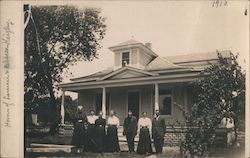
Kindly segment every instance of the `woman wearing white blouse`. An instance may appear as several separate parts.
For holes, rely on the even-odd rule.
[[[120,124],[119,119],[119,118],[115,116],[115,114],[113,110],[111,110],[110,113],[110,115],[107,120],[107,144],[106,148],[107,147],[106,151],[109,152],[119,152],[120,150],[118,138],[118,135],[117,130]]]
[[[137,153],[140,154],[147,154],[152,153],[151,136],[152,130],[151,132],[152,127],[152,123],[151,119],[146,116],[148,114],[145,112],[143,112],[141,117],[138,122],[139,137],[139,141],[137,149]]]

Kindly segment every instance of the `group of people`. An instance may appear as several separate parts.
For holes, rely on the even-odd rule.
[[[115,113],[112,109],[107,119],[103,119],[103,114],[100,110],[98,117],[92,109],[87,117],[83,111],[82,106],[78,106],[78,110],[74,117],[74,128],[72,140],[72,145],[75,145],[79,151],[81,150],[93,152],[119,152],[120,150],[119,142],[118,137],[118,128],[120,124],[119,119],[115,114]],[[151,137],[152,139],[153,137],[155,149],[157,154],[162,153],[162,147],[163,149],[165,131],[166,127],[164,118],[160,116],[159,110],[155,110],[155,116],[152,120],[147,117],[147,113],[145,112],[142,113],[142,117],[137,122],[137,118],[133,115],[132,111],[128,111],[128,116],[124,120],[123,127],[123,134],[126,138],[130,154],[131,153],[135,152],[134,141],[136,135],[139,134],[139,140],[136,152],[139,154],[148,154],[152,153]]]
[[[83,111],[82,106],[78,106],[77,111],[75,115],[73,120],[74,122],[74,129],[72,139],[72,145],[74,145],[78,148],[78,152],[81,150],[95,152],[105,152],[103,151],[112,152],[118,152],[120,151],[118,139],[117,130],[120,124],[118,119],[114,114],[114,113],[113,109],[110,113],[110,115],[107,120],[103,118],[103,114],[101,111],[97,117],[92,109],[90,112],[90,115],[88,116],[87,117]]]

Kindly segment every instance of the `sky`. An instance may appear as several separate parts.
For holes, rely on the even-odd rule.
[[[85,61],[77,63],[77,65],[70,67],[73,77],[84,76],[104,69],[113,65],[113,52],[107,48],[123,42],[132,39],[142,43],[151,42],[153,51],[160,56],[166,56],[196,53],[204,53],[219,50],[230,50],[234,53],[239,53],[240,62],[243,67],[244,65],[244,59],[250,57],[248,56],[249,50],[249,18],[248,1],[227,1],[226,6],[224,0],[219,0],[224,5],[217,7],[213,6],[213,1],[80,1],[64,1],[56,2],[56,4],[70,4],[81,8],[92,7],[101,8],[101,15],[106,18],[107,31],[102,43],[102,49],[98,50],[99,58],[91,62]],[[63,82],[69,82],[69,77],[65,77]],[[245,10],[248,9],[247,15],[245,15]]]
[[[195,1],[184,1],[180,2],[172,1],[137,1],[133,2],[125,1],[121,1],[97,2],[95,1],[91,3],[89,2],[82,3],[78,6],[82,8],[87,7],[96,7],[101,8],[101,15],[106,18],[107,30],[106,35],[102,43],[103,48],[98,51],[99,59],[97,59],[92,62],[81,62],[71,68],[74,77],[84,76],[106,68],[113,65],[113,52],[108,49],[108,47],[113,46],[119,43],[132,39],[143,43],[150,42],[152,45],[152,50],[160,56],[166,56],[196,53],[203,53],[218,50],[230,50],[235,53],[239,51],[241,63],[248,53],[249,35],[248,31],[249,27],[249,17],[244,14],[246,9],[247,9],[248,3],[241,1],[234,2],[228,1],[226,6],[216,7],[218,8],[212,6],[212,1],[207,2]],[[65,82],[69,81],[65,78]]]

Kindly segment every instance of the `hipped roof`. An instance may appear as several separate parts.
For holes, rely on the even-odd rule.
[[[197,70],[197,69],[201,70],[205,68],[210,65],[217,60],[218,60],[218,53],[216,52],[208,52],[206,53],[201,53],[191,54],[179,55],[163,57],[157,57],[150,62],[145,68],[140,70],[147,72],[155,72],[164,70],[165,72],[169,71],[173,72],[174,71],[179,71],[184,70],[182,71],[191,70]],[[110,67],[108,68],[103,70],[92,74],[90,75],[74,78],[71,79],[71,81],[90,81],[97,80],[110,74],[113,73],[119,70],[114,70],[112,69],[114,68]],[[232,53],[228,50],[224,51],[220,51],[221,54],[223,58],[230,58],[230,53]],[[120,44],[123,44],[134,43],[137,41],[128,41],[126,42]]]

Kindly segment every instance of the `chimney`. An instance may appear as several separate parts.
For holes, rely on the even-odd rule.
[[[152,44],[148,42],[144,44],[146,45],[145,46],[151,50],[152,49],[151,45]]]

